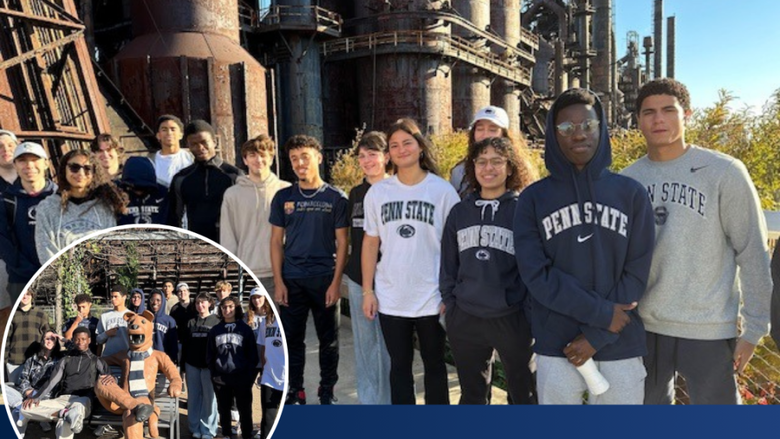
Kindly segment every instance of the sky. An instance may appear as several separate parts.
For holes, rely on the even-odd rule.
[[[711,105],[718,99],[718,89],[726,89],[740,99],[731,106],[738,110],[750,105],[755,113],[760,111],[763,105],[780,86],[780,56],[772,49],[780,40],[780,28],[777,24],[777,18],[780,14],[780,3],[776,0],[751,0],[740,2],[729,0],[664,0],[663,42],[664,48],[664,74],[666,70],[666,17],[676,15],[676,79],[684,83],[689,89],[693,106],[699,108]],[[638,32],[640,45],[644,36],[652,35],[653,0],[613,0],[618,59],[627,54],[626,33],[631,30]]]

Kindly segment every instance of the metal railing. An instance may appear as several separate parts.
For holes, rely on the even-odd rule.
[[[425,51],[433,52],[456,58],[510,80],[524,84],[530,84],[531,77],[530,70],[488,50],[483,46],[478,46],[464,38],[438,32],[417,30],[395,31],[381,32],[343,38],[322,43],[322,55],[326,57],[341,53],[348,54],[363,51],[369,51],[382,47],[392,47],[399,53],[404,51],[402,46],[414,46],[413,52]]]
[[[343,21],[340,15],[327,9],[317,6],[298,6],[279,5],[259,10],[259,17],[263,18],[257,22],[255,27],[270,26],[302,26],[300,25],[315,27],[319,30],[332,29],[337,33],[341,32]]]

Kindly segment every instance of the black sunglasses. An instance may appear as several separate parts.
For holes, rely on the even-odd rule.
[[[67,163],[67,167],[73,174],[77,173],[83,169],[85,174],[88,175],[92,173],[93,171],[93,165],[82,165],[74,163],[69,163],[68,165]]]

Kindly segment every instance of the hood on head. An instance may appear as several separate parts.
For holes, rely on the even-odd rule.
[[[137,309],[133,306],[131,301],[129,299],[127,308],[131,311],[138,314],[142,314],[146,309],[146,299],[145,294],[141,288],[135,288],[130,291],[129,297],[132,297],[133,293],[140,292],[142,300],[140,305]]]
[[[167,315],[166,310],[167,300],[165,296],[165,293],[158,289],[153,289],[150,294],[150,300],[152,295],[159,294],[161,297],[161,304],[160,309],[156,312],[152,312],[156,320],[162,315]],[[152,313],[151,309],[148,310]]]
[[[157,180],[154,165],[150,159],[146,157],[129,157],[124,165],[120,182],[124,186],[130,186],[137,189],[157,189]]]
[[[553,104],[548,113],[546,121],[545,146],[545,165],[553,179],[571,175],[572,171],[576,171],[575,167],[564,155],[557,140],[554,115],[560,100],[560,96]],[[585,90],[595,98],[595,104],[594,109],[600,120],[600,138],[597,150],[590,162],[582,169],[595,179],[611,165],[612,161],[607,120],[600,100],[597,95],[589,90]]]

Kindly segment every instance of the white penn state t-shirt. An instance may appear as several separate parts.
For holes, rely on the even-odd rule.
[[[375,286],[379,312],[386,315],[405,317],[418,317],[438,315],[441,302],[439,279],[441,242],[445,221],[452,207],[461,200],[450,183],[430,172],[420,183],[410,186],[403,184],[394,176],[376,183],[369,190],[364,201],[365,218],[364,229],[368,236],[379,237],[381,257],[376,269]]]
[[[277,317],[271,324],[267,324],[267,319],[262,319],[260,335],[257,339],[257,344],[265,346],[265,353],[266,361],[259,384],[267,386],[279,391],[284,391],[284,380],[286,368],[284,349],[284,343]]]

